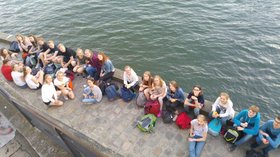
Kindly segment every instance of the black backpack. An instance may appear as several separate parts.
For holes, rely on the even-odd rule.
[[[244,157],[264,157],[263,154],[252,149],[247,151],[246,152],[246,156]]]
[[[162,113],[162,119],[164,123],[171,123],[172,122],[174,117],[171,111],[165,110],[163,110]]]

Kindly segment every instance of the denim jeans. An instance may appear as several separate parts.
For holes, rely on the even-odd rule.
[[[97,68],[91,66],[87,66],[89,67],[85,67],[87,68],[85,69],[88,74],[96,80],[100,79],[99,78],[99,74],[97,70]]]
[[[238,146],[250,140],[253,136],[254,135],[252,135],[247,134],[240,139],[233,144],[237,146]]]
[[[227,117],[220,117],[220,118],[222,121],[222,125],[226,125],[227,120],[231,119],[230,118],[230,116],[225,116]],[[213,112],[212,110],[209,114],[209,118],[211,119],[215,117],[212,117]]]
[[[193,141],[191,142],[189,142],[189,157],[199,157],[205,144],[205,141],[199,141],[201,142]]]
[[[269,151],[275,149],[269,144],[261,150],[263,150],[263,153],[268,154]],[[263,143],[259,136],[257,136],[256,139],[257,145],[259,146],[263,144]]]
[[[99,102],[95,99],[93,98],[92,98],[85,98],[81,101],[84,103],[91,103],[94,104]]]
[[[194,111],[195,116],[198,116],[200,112],[200,108],[195,108],[193,109]],[[184,108],[186,112],[189,112],[190,111],[190,107],[189,106],[185,106]]]

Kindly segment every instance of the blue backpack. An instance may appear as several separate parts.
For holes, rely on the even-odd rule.
[[[222,123],[221,119],[217,118],[216,118],[212,120],[211,120],[208,126],[209,129],[208,130],[209,133],[214,136],[218,136],[220,132],[222,127]]]
[[[134,93],[130,90],[124,87],[123,86],[120,90],[120,96],[123,100],[127,102],[132,100],[136,95],[135,93]]]
[[[13,52],[19,53],[20,51],[20,49],[17,41],[13,41],[10,43],[10,47],[9,50]]]
[[[111,101],[117,98],[118,96],[117,89],[115,84],[112,84],[108,86],[105,88],[105,93],[107,96],[109,100],[110,101]]]
[[[52,63],[49,64],[45,67],[44,72],[46,74],[54,75],[56,71],[56,66]]]

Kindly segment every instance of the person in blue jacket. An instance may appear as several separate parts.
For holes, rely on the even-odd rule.
[[[234,126],[236,126],[238,131],[242,131],[244,134],[244,135],[241,139],[237,140],[234,144],[230,145],[229,150],[230,152],[235,150],[237,146],[238,146],[250,140],[253,136],[258,134],[258,132],[260,125],[260,118],[259,107],[253,105],[246,109],[242,110],[233,120],[234,124]]]
[[[183,106],[184,100],[185,98],[184,93],[182,89],[183,88],[180,88],[176,81],[175,82],[174,80],[169,83],[169,88],[168,88],[166,97],[167,99],[166,106],[168,110],[174,111],[178,108],[177,107]]]
[[[257,137],[256,138],[256,142],[254,142],[251,146],[251,148],[255,148],[263,144],[267,146],[262,149],[264,157],[269,157],[268,152],[271,150],[278,148],[280,144],[280,115],[273,120],[269,120],[261,126]]]

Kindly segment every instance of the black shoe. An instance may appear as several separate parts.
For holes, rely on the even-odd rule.
[[[231,152],[235,150],[237,146],[233,144],[228,147],[228,151]]]

